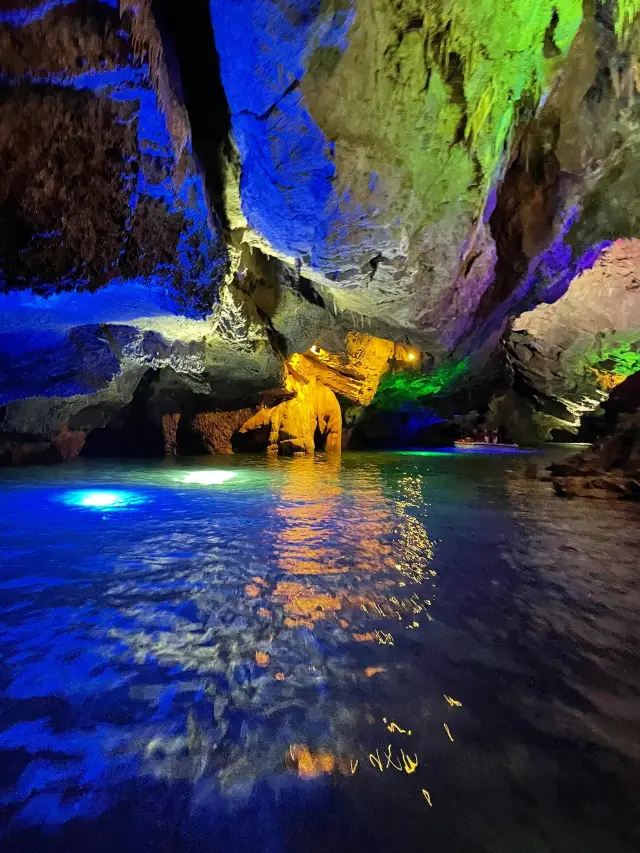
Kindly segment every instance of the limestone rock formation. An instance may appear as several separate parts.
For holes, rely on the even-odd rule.
[[[346,336],[345,347],[338,352],[331,353],[316,345],[297,359],[297,367],[307,376],[314,376],[327,387],[346,400],[361,406],[367,406],[372,402],[380,381],[396,351],[403,352],[403,348],[395,345],[391,341],[360,333],[353,332]]]
[[[86,432],[78,430],[70,430],[64,425],[58,432],[52,435],[39,435],[16,433],[5,433],[0,436],[0,464],[13,464],[61,462],[65,462],[74,458],[82,451],[86,438]]]
[[[485,222],[491,211],[490,190],[512,127],[528,97],[547,82],[558,62],[546,59],[545,40],[548,29],[555,54],[565,55],[582,20],[582,2],[547,3],[537,0],[533,8],[466,0],[450,4],[387,2],[380,0],[321,4],[293,3],[287,12],[266,0],[243,3],[217,2],[212,7],[222,78],[230,105],[233,132],[239,151],[242,216],[233,223],[247,241],[300,262],[304,273],[342,307],[401,328],[416,328],[416,320],[433,345],[451,345],[492,280],[493,241]],[[237,62],[241,44],[247,60]]]
[[[173,456],[177,455],[177,433],[180,421],[181,413],[170,413],[162,416],[161,420],[163,437],[163,447],[165,456]]]
[[[546,421],[547,428],[562,427],[576,430],[584,413],[593,411],[607,398],[612,388],[640,369],[640,240],[617,242],[603,252],[592,268],[578,276],[564,295],[553,304],[543,304],[517,318],[508,342],[508,347],[520,389],[527,389],[527,396],[537,410],[539,422]]]
[[[2,291],[47,296],[64,292],[104,291],[97,303],[84,299],[85,314],[99,313],[106,299],[135,303],[135,310],[201,316],[208,311],[229,263],[220,227],[207,201],[204,181],[193,156],[187,116],[178,99],[164,61],[162,44],[146,4],[122,0],[119,10],[115,3],[96,0],[87,4],[23,2],[0,14],[0,50],[2,66],[0,157],[4,165],[0,188],[0,250]],[[21,305],[20,296],[3,300],[3,311]],[[70,313],[78,303],[71,298],[64,307]]]
[[[203,448],[207,453],[215,455],[225,455],[233,453],[232,438],[254,414],[256,410],[249,408],[239,410],[197,413],[194,417],[190,428],[199,435]]]
[[[293,356],[286,365],[287,373],[284,386],[292,395],[291,399],[286,400],[271,408],[262,409],[242,425],[240,433],[248,433],[268,427],[267,450],[284,455],[293,455],[299,453],[312,454],[315,449],[323,449],[330,453],[341,452],[342,419],[340,406],[333,392],[320,381],[314,373],[306,375],[300,371],[305,369],[300,356]]]
[[[640,413],[622,417],[612,435],[600,442],[594,447],[572,458],[566,463],[552,466],[552,481],[558,494],[567,497],[613,498],[640,500]]]
[[[211,452],[229,452],[247,412],[269,432],[269,444],[286,453],[340,445],[341,403],[351,428],[371,404],[391,422],[423,422],[488,410],[490,418],[512,420],[515,406],[523,435],[545,436],[558,427],[576,429],[580,415],[604,400],[620,376],[636,371],[640,324],[636,285],[640,143],[640,4],[631,1],[535,0],[525,5],[494,0],[329,0],[320,4],[306,0],[194,0],[183,9],[167,0],[11,0],[0,8],[0,428],[4,461],[121,450],[135,431],[150,434],[131,448],[173,453],[194,441]],[[286,396],[264,400],[278,388]]]
[[[640,371],[626,379],[615,389],[605,407],[605,434],[595,445],[562,463],[551,465],[552,482],[558,494],[569,497],[616,498],[640,500]]]

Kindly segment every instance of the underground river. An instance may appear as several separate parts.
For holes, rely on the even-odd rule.
[[[36,853],[175,851],[385,853],[432,850],[436,853],[629,853],[640,849],[640,515],[637,505],[556,498],[548,484],[525,477],[529,455],[354,453],[337,460],[243,458],[179,460],[156,464],[73,463],[65,467],[2,471],[0,478],[0,849]]]

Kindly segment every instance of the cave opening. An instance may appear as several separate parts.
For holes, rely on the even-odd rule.
[[[159,418],[155,417],[151,403],[154,385],[157,379],[158,371],[149,369],[140,381],[129,404],[116,411],[104,426],[92,429],[88,435],[80,456],[90,458],[162,458],[164,454],[164,442]]]

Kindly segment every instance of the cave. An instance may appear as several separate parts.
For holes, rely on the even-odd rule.
[[[0,845],[8,853],[72,853],[150,850],[166,853],[412,853],[417,849],[471,853],[624,853],[639,850],[640,535],[640,3],[635,0],[449,0],[3,0],[0,10]]]

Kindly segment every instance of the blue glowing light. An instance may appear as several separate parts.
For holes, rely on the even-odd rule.
[[[93,490],[74,490],[64,493],[61,498],[62,502],[70,506],[92,509],[105,510],[120,509],[142,503],[145,499],[140,494],[125,490],[110,490],[97,489]]]

